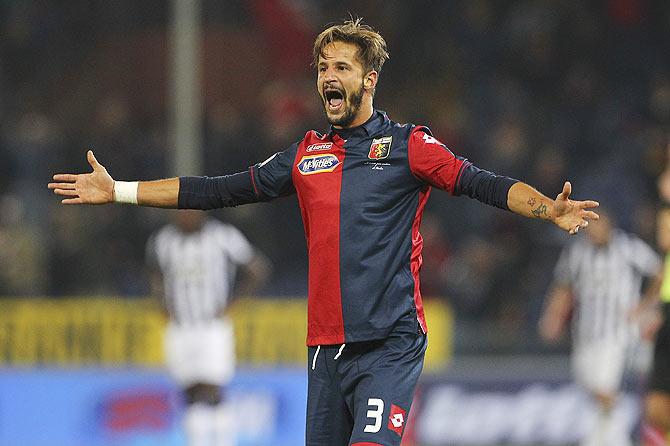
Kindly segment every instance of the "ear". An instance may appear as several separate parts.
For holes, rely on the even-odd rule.
[[[363,85],[366,90],[373,90],[376,86],[378,79],[378,72],[372,70],[365,75],[363,79]]]

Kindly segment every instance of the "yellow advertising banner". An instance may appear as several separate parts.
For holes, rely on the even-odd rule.
[[[53,299],[29,298],[17,299],[0,299],[0,366],[30,366],[45,365],[78,366],[99,365],[112,366],[135,365],[152,367],[161,365],[163,361],[162,339],[166,320],[157,303],[152,299],[93,298]],[[296,298],[292,299],[280,298],[274,299],[242,298],[233,302],[229,314],[235,326],[237,356],[239,364],[253,366],[300,365],[306,364],[306,300]],[[442,301],[430,300],[425,303],[430,335],[426,363],[426,369],[442,368],[451,357],[453,322],[450,310]]]
[[[0,299],[0,362],[6,365],[29,366],[41,364],[70,366],[89,365],[122,365],[126,364],[157,365],[162,364],[162,337],[165,321],[157,307],[150,299],[133,300],[105,298],[83,299]]]

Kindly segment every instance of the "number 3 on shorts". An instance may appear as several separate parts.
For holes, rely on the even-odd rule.
[[[375,423],[366,425],[363,432],[370,433],[375,433],[379,432],[382,426],[382,420],[384,409],[384,403],[382,399],[374,398],[370,398],[368,401],[368,406],[377,408],[375,409],[371,409],[367,411],[367,417],[373,419]]]

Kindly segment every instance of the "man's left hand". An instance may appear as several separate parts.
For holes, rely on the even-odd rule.
[[[557,197],[554,203],[553,212],[553,222],[562,229],[568,232],[572,235],[576,234],[580,229],[588,226],[590,220],[599,220],[599,215],[589,209],[598,207],[599,203],[592,200],[579,201],[571,200],[569,197],[571,193],[571,183],[566,181],[564,185],[563,190]]]

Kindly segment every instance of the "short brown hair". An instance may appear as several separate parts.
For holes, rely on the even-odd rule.
[[[389,58],[386,43],[383,37],[371,27],[362,23],[362,18],[355,19],[351,18],[342,24],[330,26],[319,34],[315,41],[313,51],[313,65],[317,67],[319,57],[325,57],[323,52],[325,47],[331,43],[336,42],[342,42],[355,44],[358,48],[358,57],[361,62],[366,73],[373,70],[380,72],[385,61]]]

